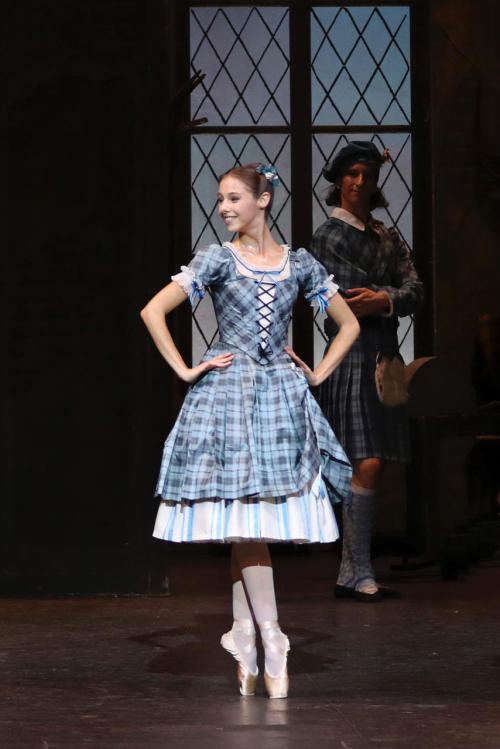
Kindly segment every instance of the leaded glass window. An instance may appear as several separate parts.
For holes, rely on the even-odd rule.
[[[384,6],[370,7],[342,7],[313,7],[311,15],[312,120],[314,125],[366,126],[371,125],[410,125],[409,8]]]
[[[381,169],[379,184],[389,202],[389,208],[376,210],[374,214],[388,225],[396,227],[408,246],[412,247],[412,153],[410,69],[410,10],[408,6],[351,7],[347,6],[311,8],[311,93],[312,115],[313,227],[317,227],[330,215],[331,209],[323,201],[329,185],[321,175],[321,168],[350,140],[372,140],[380,151],[390,148],[391,161]],[[413,340],[412,319],[406,318],[401,321],[399,336],[406,361],[413,359]],[[315,362],[322,356],[325,342],[321,314],[315,315]]]
[[[192,118],[207,117],[211,125],[238,126],[287,125],[290,119],[289,64],[289,12],[287,8],[250,6],[246,7],[191,7],[191,63],[193,70],[200,69],[206,74],[203,83],[193,94],[191,102]]]
[[[323,199],[327,184],[321,177],[321,168],[349,139],[373,140],[380,149],[390,147],[392,162],[381,171],[381,185],[391,205],[378,216],[398,229],[410,248],[412,244],[412,143],[410,59],[410,6],[376,6],[310,5],[306,15],[310,28],[299,28],[299,34],[310,33],[310,56],[294,45],[293,65],[309,72],[309,89],[298,90],[291,71],[291,26],[298,11],[292,2],[286,5],[189,5],[191,73],[200,71],[204,78],[191,94],[191,120],[206,118],[207,123],[191,130],[191,235],[193,249],[230,238],[216,211],[217,178],[234,164],[258,161],[275,163],[282,182],[275,195],[270,227],[278,241],[292,243],[292,217],[303,216],[309,235],[330,213]],[[193,360],[197,362],[217,334],[210,300],[206,298],[194,310],[193,333]],[[310,327],[314,334],[314,356],[320,357],[324,346],[321,321],[317,315]],[[292,158],[294,139],[299,137],[311,151]],[[405,358],[412,358],[411,335],[406,339]],[[304,168],[311,171],[309,179],[297,179]],[[306,112],[310,112],[305,120],[298,116],[297,104]],[[309,126],[309,142],[302,137]],[[403,320],[402,335],[409,326]],[[294,191],[290,188],[295,174]]]

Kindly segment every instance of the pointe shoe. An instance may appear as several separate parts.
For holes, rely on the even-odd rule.
[[[259,625],[265,650],[280,654],[284,660],[281,672],[276,676],[271,676],[265,669],[264,680],[267,692],[270,699],[288,698],[289,680],[287,669],[287,658],[290,647],[289,640],[281,631],[277,622],[265,622]],[[273,641],[278,634],[281,643]]]
[[[270,699],[284,699],[288,697],[289,681],[286,664],[283,671],[278,677],[271,677],[265,670],[264,676],[264,680],[267,692]]]
[[[220,642],[221,646],[234,657],[238,664],[237,675],[240,694],[243,696],[254,696],[258,673],[258,668],[253,674],[242,660],[244,653],[249,654],[255,647],[255,633],[252,622],[247,622],[242,630],[249,636],[249,643],[242,649],[238,649],[235,643],[232,630],[222,635]]]

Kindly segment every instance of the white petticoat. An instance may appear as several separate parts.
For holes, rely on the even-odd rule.
[[[159,539],[176,542],[233,542],[249,540],[274,542],[291,541],[298,543],[323,543],[334,542],[339,536],[335,515],[320,473],[301,491],[288,496],[263,499],[244,498],[231,500],[201,500],[161,501],[156,519],[153,536]]]

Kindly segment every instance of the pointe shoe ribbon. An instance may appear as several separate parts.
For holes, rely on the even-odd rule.
[[[278,623],[271,621],[259,623],[260,629],[265,651],[269,651],[280,655],[283,660],[282,668],[277,676],[271,676],[268,672],[266,667],[264,675],[264,682],[270,699],[278,699],[288,697],[289,679],[287,669],[287,658],[290,647],[288,637],[282,633]]]
[[[253,673],[245,663],[255,649],[255,632],[252,620],[238,620],[233,623],[233,629],[222,635],[220,642],[221,646],[234,657],[238,664],[237,676],[238,680],[240,694],[243,696],[254,696],[258,673],[258,667]],[[233,630],[239,631],[248,637],[248,642],[243,646],[237,646],[234,640]]]

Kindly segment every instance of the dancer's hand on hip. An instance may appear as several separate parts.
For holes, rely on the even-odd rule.
[[[213,369],[217,369],[226,368],[230,366],[234,358],[233,354],[226,352],[227,353],[220,354],[191,368],[187,368],[186,371],[181,374],[181,379],[188,383],[193,383],[201,377],[206,372]]]
[[[313,371],[294,351],[290,346],[286,346],[284,349],[291,358],[304,374],[310,386],[314,386],[319,385],[321,381]]]

